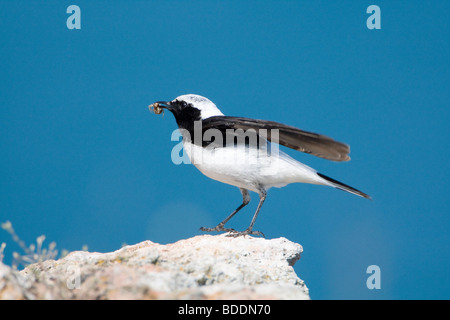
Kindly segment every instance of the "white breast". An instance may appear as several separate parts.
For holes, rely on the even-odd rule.
[[[205,175],[212,179],[242,188],[257,192],[260,186],[264,186],[266,190],[272,187],[282,187],[289,183],[298,182],[317,184],[322,184],[320,177],[318,177],[315,170],[299,162],[280,151],[276,154],[268,154],[266,149],[246,148],[244,144],[236,147],[215,148],[206,148],[184,141],[183,146],[192,163]]]

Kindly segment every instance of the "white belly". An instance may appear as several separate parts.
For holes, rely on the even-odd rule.
[[[259,149],[241,145],[223,148],[205,148],[189,143],[183,143],[184,148],[192,163],[205,175],[212,179],[242,188],[257,192],[262,187],[267,190],[271,187],[282,187],[290,183],[297,182],[320,184],[322,179],[317,175],[315,170],[293,159],[277,148],[269,151],[263,148]]]

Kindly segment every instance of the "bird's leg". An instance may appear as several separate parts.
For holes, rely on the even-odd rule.
[[[225,228],[224,226],[233,216],[250,202],[250,196],[248,190],[243,188],[240,188],[241,193],[243,197],[243,201],[241,205],[235,210],[225,219],[221,222],[215,227],[213,228],[209,228],[201,227],[200,230],[203,231],[209,232],[216,231],[221,232],[219,231],[231,232],[235,232],[235,230],[230,228]]]
[[[239,232],[233,230],[230,236],[235,237],[249,235],[254,235],[261,236],[265,237],[263,233],[259,231],[253,231],[253,227],[259,212],[265,200],[267,195],[267,191],[263,188],[261,186],[259,193],[260,200],[257,208],[255,213],[249,226],[245,231]]]

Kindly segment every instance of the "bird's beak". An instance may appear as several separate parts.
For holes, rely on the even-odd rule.
[[[162,109],[166,109],[172,112],[173,110],[173,106],[172,108],[171,102],[163,101],[157,101],[149,106],[149,110],[153,111],[155,114],[159,114],[163,113],[164,110]]]
[[[153,105],[158,104],[160,108],[164,108],[170,111],[171,111],[172,107],[171,105],[171,101],[158,101],[153,104]]]

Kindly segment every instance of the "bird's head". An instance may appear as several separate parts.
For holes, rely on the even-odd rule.
[[[185,122],[191,122],[205,119],[214,116],[223,116],[223,114],[212,101],[204,97],[193,94],[186,94],[178,97],[171,101],[157,101],[151,105],[156,113],[160,113],[162,109],[166,109],[173,113],[178,124],[179,125]]]

